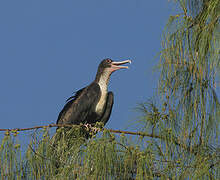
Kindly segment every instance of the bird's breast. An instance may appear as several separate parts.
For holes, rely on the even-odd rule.
[[[102,114],[106,103],[107,93],[107,87],[104,87],[100,86],[101,91],[101,95],[99,100],[96,106],[96,110],[95,110],[97,114],[101,115]]]

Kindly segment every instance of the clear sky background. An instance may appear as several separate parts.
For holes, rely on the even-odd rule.
[[[145,101],[155,95],[156,88],[158,81],[158,74],[153,72],[153,68],[159,61],[159,57],[155,58],[161,47],[161,35],[169,16],[175,8],[172,4],[165,0],[47,0],[1,0],[0,5],[0,105],[1,124],[0,128],[19,128],[30,127],[38,125],[45,125],[56,122],[59,113],[63,107],[67,98],[75,91],[87,85],[93,81],[99,64],[101,60],[108,57],[114,60],[120,60],[131,59],[132,63],[129,70],[121,70],[113,73],[109,86],[109,90],[113,91],[115,96],[115,102],[110,120],[107,125],[108,128],[119,129],[124,129],[133,121],[137,119],[138,113],[134,111],[138,104]]]

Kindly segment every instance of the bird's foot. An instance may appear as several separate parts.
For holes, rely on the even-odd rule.
[[[92,129],[92,125],[90,124],[84,124],[84,128],[85,127],[87,131],[91,131],[89,130]]]
[[[95,127],[90,124],[84,124],[84,128],[85,127],[87,131],[91,131],[96,134],[99,130],[100,132],[100,128]]]

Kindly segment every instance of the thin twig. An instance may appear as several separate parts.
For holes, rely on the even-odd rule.
[[[136,132],[126,131],[120,130],[106,129],[107,130],[114,133],[126,134],[131,135],[136,135],[145,137],[160,138],[161,138],[161,136],[153,134],[150,134],[142,132]]]
[[[113,133],[123,134],[132,135],[140,136],[145,137],[149,137],[163,140],[167,140],[167,137],[165,136],[160,135],[150,134],[143,132],[136,132],[120,130],[116,130],[103,128],[101,129],[98,128],[100,132],[101,131],[106,130]],[[48,124],[50,125],[38,126],[27,128],[22,128],[4,129],[0,129],[0,131],[10,132],[25,131],[36,129],[46,128],[57,127],[87,127],[84,125],[77,125],[59,124]],[[172,142],[176,145],[177,145],[185,149],[190,152],[191,152],[189,147],[184,143],[177,138],[172,138]]]
[[[46,128],[57,127],[81,127],[86,125],[76,125],[60,124],[48,124],[50,125],[38,126],[27,128],[21,128],[5,129],[0,129],[0,131],[11,132],[22,131],[26,131],[36,129]],[[166,137],[164,136],[157,135],[153,134],[149,134],[144,132],[136,132],[120,130],[116,130],[103,128],[98,130],[101,131],[106,130],[113,133],[123,134],[132,135],[133,135],[145,137],[157,138],[158,139],[166,140]],[[186,149],[187,148],[186,145],[176,140],[174,140],[174,143],[177,145],[182,147]]]
[[[65,124],[67,125],[55,124],[48,124],[50,125],[38,126],[27,128],[20,128],[4,129],[0,129],[0,131],[12,132],[21,131],[26,131],[30,130],[46,128],[57,127],[80,127],[85,125],[69,125]],[[129,131],[117,130],[109,129],[103,128],[105,129],[100,129],[100,131],[107,130],[110,132],[122,134],[135,135],[146,137],[159,138],[160,138],[162,137],[157,135],[151,134],[150,134],[142,132],[135,132]]]
[[[42,158],[43,159],[52,161],[52,159],[48,158],[47,158],[44,156],[36,152],[31,146],[30,144],[29,147],[34,154]]]

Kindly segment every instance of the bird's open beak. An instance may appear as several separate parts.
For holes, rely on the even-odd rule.
[[[131,60],[123,60],[125,61],[120,61],[116,62],[114,61],[110,64],[112,64],[111,68],[115,69],[113,70],[124,69],[128,69],[128,66],[119,66],[127,63],[130,63],[131,65]]]

